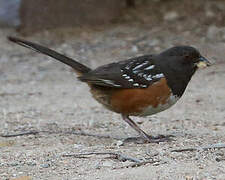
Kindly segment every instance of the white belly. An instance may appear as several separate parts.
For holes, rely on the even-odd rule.
[[[143,113],[142,113],[138,116],[147,116],[163,111],[167,109],[173,105],[178,101],[179,97],[172,95],[167,99],[167,100],[165,104],[159,104],[157,107],[149,106],[148,107],[144,109]]]

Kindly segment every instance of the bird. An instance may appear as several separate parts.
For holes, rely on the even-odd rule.
[[[185,45],[175,46],[165,50],[158,54],[153,54],[145,55],[107,64],[93,69],[69,57],[43,46],[20,38],[9,36],[8,40],[15,43],[51,57],[71,67],[76,73],[79,80],[88,84],[91,93],[94,99],[96,100],[106,108],[116,113],[121,114],[123,120],[129,124],[139,135],[142,140],[147,143],[156,143],[161,142],[163,138],[153,136],[148,134],[139,127],[129,116],[137,116],[144,117],[161,112],[169,108],[177,102],[184,93],[187,86],[197,69],[206,67],[212,64],[194,47]]]

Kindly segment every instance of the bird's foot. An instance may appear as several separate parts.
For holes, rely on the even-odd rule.
[[[155,143],[166,142],[173,141],[172,137],[176,137],[172,135],[159,135],[157,136],[148,136],[148,139],[145,138],[147,142],[151,143]]]
[[[125,143],[133,142],[138,144],[153,143],[168,142],[172,141],[174,140],[170,137],[175,137],[172,135],[165,135],[151,136],[147,135],[149,136],[141,137],[143,136],[137,137],[129,137],[123,140],[124,144]]]

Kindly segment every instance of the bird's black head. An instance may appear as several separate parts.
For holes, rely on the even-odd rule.
[[[193,47],[187,46],[176,46],[164,51],[157,56],[159,60],[158,63],[161,68],[166,76],[168,81],[167,83],[171,88],[174,94],[181,96],[185,90],[188,83],[195,72],[198,68],[202,68],[210,65],[210,63],[207,59],[202,56],[198,50]]]
[[[162,55],[167,58],[176,61],[177,64],[182,64],[185,66],[191,66],[194,68],[202,68],[211,65],[211,64],[207,59],[202,56],[198,50],[193,47],[189,46],[175,46],[161,53],[160,55]]]

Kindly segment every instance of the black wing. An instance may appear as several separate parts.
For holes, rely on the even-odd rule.
[[[147,56],[143,56],[130,59],[122,61],[101,66],[96,69],[82,75],[82,76],[78,78],[82,81],[101,86],[119,88],[145,88],[152,84],[153,83],[164,77],[163,73],[159,71],[161,70],[159,68],[154,62],[154,55],[145,55]]]

